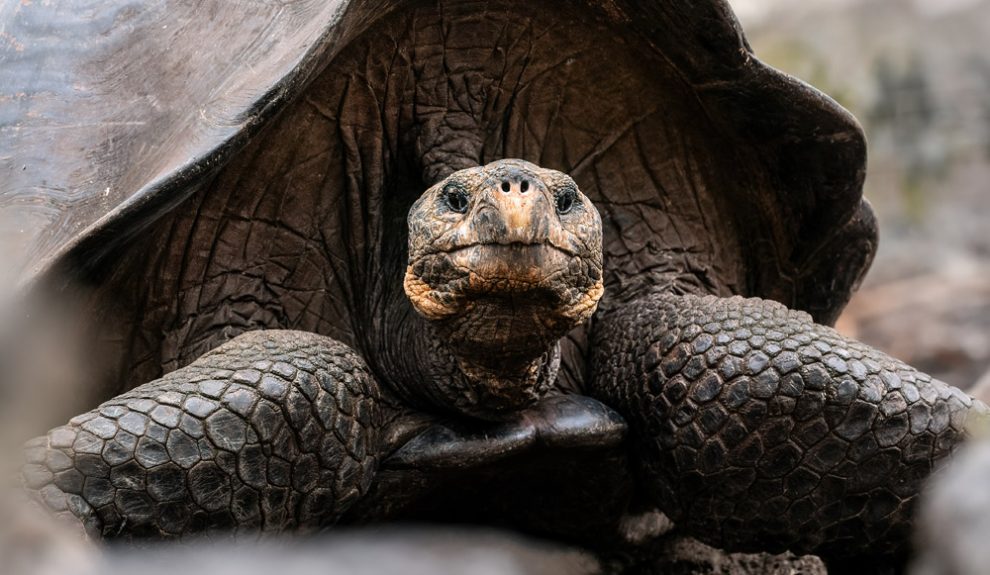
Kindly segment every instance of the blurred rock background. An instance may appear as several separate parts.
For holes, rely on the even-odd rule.
[[[946,381],[990,399],[990,0],[730,0],[759,59],[813,84],[851,111],[863,124],[869,143],[869,161],[865,192],[880,220],[880,248],[871,271],[836,326],[844,333],[856,337]]]

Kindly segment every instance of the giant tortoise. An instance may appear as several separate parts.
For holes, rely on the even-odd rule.
[[[36,227],[22,286],[73,321],[89,360],[51,417],[86,411],[27,445],[24,484],[40,502],[97,536],[173,538],[200,532],[314,530],[333,525],[404,519],[497,524],[607,552],[632,543],[619,534],[627,516],[658,508],[684,533],[728,550],[816,553],[833,566],[897,565],[907,552],[913,504],[925,479],[966,433],[966,419],[985,408],[959,391],[829,329],[873,258],[876,223],[861,193],[866,149],[858,123],[831,99],[755,59],[725,0],[664,2],[366,1],[253,3],[98,2],[0,4],[3,21],[3,210]]]

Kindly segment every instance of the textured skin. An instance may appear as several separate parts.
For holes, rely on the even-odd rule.
[[[927,476],[964,436],[968,418],[987,409],[965,394],[867,346],[844,338],[832,329],[812,323],[809,315],[763,299],[649,295],[602,318],[595,330],[593,394],[627,417],[640,448],[645,486],[653,501],[687,532],[707,542],[733,550],[790,550],[836,556],[897,554],[904,551],[909,538],[912,507]]]
[[[430,323],[428,337],[442,347],[418,362],[434,365],[431,376],[422,377],[405,397],[430,396],[434,406],[485,419],[504,419],[533,404],[554,387],[560,362],[558,340],[593,315],[603,291],[602,271],[601,216],[568,175],[511,158],[456,172],[424,192],[409,211],[409,261],[404,280],[405,293],[418,313]]]
[[[377,466],[380,421],[377,385],[362,361],[346,346],[323,336],[293,331],[262,331],[245,334],[207,354],[190,365],[119,396],[28,444],[24,481],[53,511],[75,514],[95,536],[172,536],[217,528],[275,531],[323,526],[334,522],[368,487]]]

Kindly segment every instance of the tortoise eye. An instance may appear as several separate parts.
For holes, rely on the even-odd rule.
[[[576,190],[573,188],[568,186],[561,190],[556,196],[556,209],[557,213],[562,215],[570,212],[575,205],[577,197]]]
[[[458,213],[466,213],[468,205],[468,194],[458,187],[453,185],[448,185],[443,190],[441,195],[443,203],[451,210]]]

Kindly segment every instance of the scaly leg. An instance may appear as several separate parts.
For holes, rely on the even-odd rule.
[[[322,526],[333,522],[367,490],[376,468],[379,439],[379,388],[362,360],[347,345],[309,332],[261,331],[244,334],[197,359],[194,363],[115,398],[28,444],[24,484],[57,514],[77,516],[95,537],[138,536],[172,537],[217,528],[243,528],[270,531]]]
[[[925,479],[964,437],[967,419],[987,408],[965,394],[867,346],[814,323],[808,315],[766,300],[653,294],[602,316],[595,328],[592,395],[618,410],[631,423],[630,437],[638,438],[644,484],[654,502],[690,535],[728,550],[815,553],[833,561],[847,557],[903,557],[910,540],[912,509]]]

